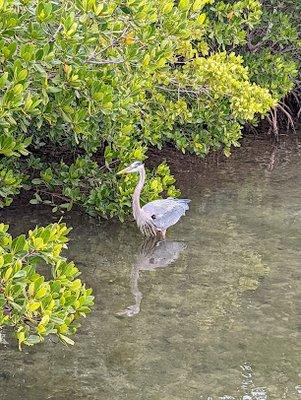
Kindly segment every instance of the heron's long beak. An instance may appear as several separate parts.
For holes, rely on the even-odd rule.
[[[131,172],[130,167],[127,167],[122,170],[118,172],[117,171],[117,175],[119,175],[126,174]]]

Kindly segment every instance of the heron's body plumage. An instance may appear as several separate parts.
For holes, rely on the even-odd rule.
[[[145,212],[153,219],[154,224],[158,230],[164,230],[168,229],[172,225],[176,224],[189,208],[188,203],[189,205],[190,199],[180,199],[168,198],[166,199],[161,199],[153,201],[143,206],[142,209]]]

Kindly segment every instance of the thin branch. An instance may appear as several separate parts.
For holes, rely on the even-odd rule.
[[[31,250],[31,251],[25,254],[20,260],[22,263],[27,257],[31,257],[37,254],[37,251],[35,250]]]
[[[199,90],[183,89],[180,88],[180,85],[178,88],[174,89],[163,86],[157,85],[156,88],[161,90],[173,93],[177,93],[179,95],[180,93],[187,94],[193,94],[197,96],[203,93],[209,94],[208,93],[208,89],[204,88],[200,88]]]
[[[42,189],[39,189],[36,191],[53,197],[55,197],[65,201],[70,201],[71,199],[63,195],[56,193],[47,191]]]
[[[298,97],[296,92],[294,90],[289,94],[292,96],[293,96],[298,106],[299,107],[300,107],[301,101],[299,97]]]
[[[288,120],[288,124],[287,128],[288,128],[290,124],[293,130],[295,134],[296,133],[295,128],[294,122],[289,112],[285,110],[285,108],[280,104],[279,103],[277,107],[286,115]]]
[[[96,65],[100,65],[115,64],[120,64],[125,62],[125,60],[124,59],[120,59],[102,60],[96,60],[90,59],[92,60],[86,60],[87,63]]]

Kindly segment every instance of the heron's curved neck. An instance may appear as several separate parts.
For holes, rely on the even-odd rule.
[[[140,202],[140,198],[141,192],[145,182],[145,171],[144,167],[139,170],[139,181],[137,185],[133,194],[133,214],[135,219],[137,219],[137,217],[141,211]]]

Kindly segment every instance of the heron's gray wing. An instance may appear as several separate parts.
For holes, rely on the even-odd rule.
[[[164,230],[173,225],[181,218],[189,208],[188,203],[191,201],[187,199],[179,199],[167,198],[153,201],[142,207],[143,211],[150,215],[154,222],[157,228]]]

